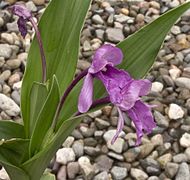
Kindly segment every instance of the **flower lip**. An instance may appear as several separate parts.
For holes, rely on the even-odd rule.
[[[26,20],[27,19],[31,18],[32,16],[31,12],[23,5],[14,5],[10,8],[14,14]]]

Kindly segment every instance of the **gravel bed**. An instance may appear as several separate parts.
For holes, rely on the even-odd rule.
[[[160,51],[156,62],[147,76],[153,83],[151,93],[143,99],[150,104],[158,105],[153,110],[153,112],[157,126],[149,136],[144,136],[140,146],[134,147],[136,136],[134,126],[129,119],[126,120],[125,127],[114,145],[111,145],[110,141],[116,130],[118,116],[116,108],[111,106],[107,106],[102,109],[90,114],[84,118],[82,122],[65,141],[62,146],[57,152],[55,157],[49,165],[49,170],[56,174],[58,180],[69,180],[73,179],[78,180],[133,180],[190,180],[190,10],[188,10],[178,21],[172,28],[170,33],[166,37],[164,44]],[[76,74],[90,66],[91,61],[91,57],[96,49],[100,47],[104,42],[117,43],[136,31],[141,27],[155,19],[160,15],[186,1],[184,0],[156,0],[140,2],[109,0],[94,0],[90,10],[83,30],[81,36],[81,42],[80,51]],[[5,1],[0,1],[0,119],[11,119],[20,122],[20,90],[28,52],[34,34],[30,22],[28,25],[29,32],[24,40],[18,32],[17,22],[17,17],[11,15],[7,8],[16,2],[23,3],[35,14],[36,20],[40,17],[48,3],[47,0],[18,1],[14,0],[9,0]],[[3,167],[0,171],[0,179],[6,180],[9,179]]]

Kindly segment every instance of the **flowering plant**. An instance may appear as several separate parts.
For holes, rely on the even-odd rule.
[[[150,106],[142,102],[140,97],[146,95],[150,91],[151,83],[147,80],[137,80],[145,75],[151,67],[163,42],[165,37],[172,26],[182,13],[186,11],[190,6],[190,2],[184,4],[166,13],[158,18],[154,21],[115,46],[108,44],[103,45],[97,50],[92,58],[92,66],[74,78],[78,56],[79,42],[80,32],[84,22],[85,17],[92,0],[52,0],[43,15],[38,26],[36,24],[31,13],[25,7],[17,5],[13,6],[12,10],[15,15],[19,16],[18,22],[18,26],[23,38],[27,32],[26,22],[30,21],[34,28],[36,35],[31,46],[28,58],[27,65],[22,85],[21,100],[21,104],[23,124],[18,124],[11,121],[0,121],[0,134],[1,138],[0,149],[0,161],[7,171],[11,179],[24,180],[55,179],[53,175],[43,175],[45,169],[57,150],[67,137],[80,122],[82,117],[89,111],[97,107],[111,102],[117,107],[119,114],[119,118],[117,131],[112,141],[113,144],[121,132],[124,125],[124,118],[123,113],[127,113],[135,125],[137,134],[137,144],[141,144],[141,139],[143,132],[150,133],[155,126]]]

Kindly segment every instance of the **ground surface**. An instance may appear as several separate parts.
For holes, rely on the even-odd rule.
[[[78,179],[110,180],[108,179],[120,180],[124,179],[129,180],[133,179],[140,180],[165,180],[169,179],[182,180],[190,180],[190,11],[187,11],[171,30],[166,39],[162,49],[160,51],[156,62],[147,77],[153,81],[153,85],[152,90],[149,96],[144,98],[148,103],[158,105],[153,111],[157,123],[157,127],[150,136],[144,136],[142,145],[138,147],[134,147],[135,139],[135,130],[129,119],[125,123],[125,127],[121,136],[113,146],[109,144],[110,138],[115,132],[118,117],[116,109],[108,106],[96,112],[85,118],[78,128],[68,138],[61,148],[57,153],[49,168],[57,175],[57,180]],[[94,0],[83,30],[81,36],[81,45],[77,73],[89,67],[92,54],[99,46],[105,42],[117,43],[147,23],[156,18],[161,14],[168,10],[177,6],[186,1],[182,0],[164,0],[144,1],[144,3],[124,2],[113,0],[108,1]],[[16,2],[13,0],[8,0],[9,3],[2,1],[0,3],[0,97],[2,101],[9,102],[11,98],[14,102],[13,107],[9,107],[9,111],[5,111],[5,107],[1,106],[0,111],[0,119],[13,119],[17,121],[20,117],[20,111],[18,107],[20,103],[20,88],[27,57],[33,33],[31,26],[29,25],[29,32],[25,39],[22,39],[18,31],[16,20],[6,9],[9,4]],[[39,18],[48,2],[43,0],[23,2],[29,9]],[[0,174],[0,179],[6,179],[6,173],[1,169]]]

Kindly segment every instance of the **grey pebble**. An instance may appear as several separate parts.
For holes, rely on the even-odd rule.
[[[179,169],[175,178],[175,180],[189,180],[190,176],[190,171],[187,163],[185,162],[184,162],[180,164]]]
[[[104,171],[100,173],[95,176],[93,180],[110,180],[108,173],[105,171]]]
[[[120,29],[112,28],[108,28],[106,31],[106,36],[109,41],[116,43],[121,41],[124,40],[124,36],[122,30]]]
[[[111,173],[114,179],[117,180],[122,180],[128,175],[127,170],[127,169],[123,167],[113,166],[112,170],[111,168]]]
[[[3,57],[7,59],[11,57],[12,53],[12,51],[11,47],[7,44],[0,44],[0,57]]]

